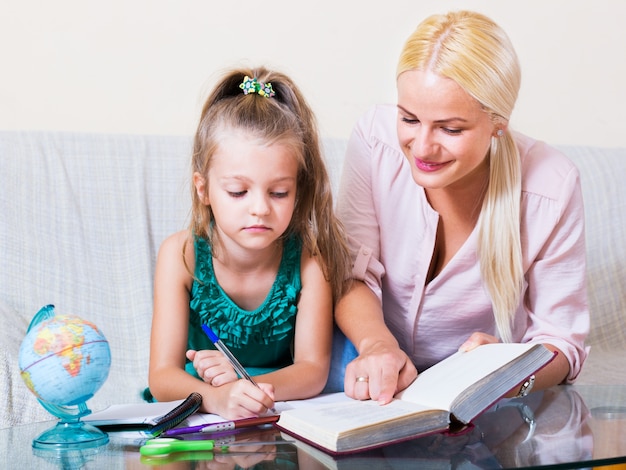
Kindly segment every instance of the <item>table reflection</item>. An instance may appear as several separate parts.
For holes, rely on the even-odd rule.
[[[495,419],[490,419],[488,413],[482,416],[476,421],[484,431],[487,444],[500,464],[506,467],[527,467],[558,464],[568,462],[583,462],[591,460],[593,452],[593,437],[589,423],[589,411],[580,395],[573,389],[566,387],[559,387],[531,394],[523,399],[516,399],[496,405],[493,413],[499,413]],[[505,408],[516,408],[520,418],[511,417],[508,421]],[[531,410],[535,420],[533,430],[526,415],[524,410]],[[502,425],[510,420],[511,427],[502,429]],[[500,426],[500,433],[495,429],[489,429],[490,425]],[[498,434],[502,436],[500,440]]]
[[[455,469],[463,468],[482,469],[554,466],[563,468],[592,467],[626,461],[626,398],[623,387],[607,388],[579,388],[568,386],[559,386],[543,391],[537,391],[523,398],[503,399],[477,418],[472,425],[453,433],[430,435],[362,453],[338,457],[334,457],[299,441],[294,444],[279,444],[284,440],[294,441],[292,437],[282,434],[274,428],[249,430],[224,436],[225,441],[245,442],[272,441],[272,445],[233,447],[230,453],[198,452],[177,453],[158,458],[140,457],[137,446],[120,447],[109,446],[109,455],[123,455],[125,468],[202,469],[303,469],[307,470],[332,469],[382,469],[428,468]],[[202,435],[189,435],[189,439],[207,437]]]
[[[594,459],[603,459],[620,456],[626,456],[626,406],[619,406],[610,405],[595,407],[591,409],[590,427],[594,436],[594,444],[593,455]],[[626,470],[626,464],[620,468]]]
[[[397,468],[409,463],[417,468],[421,464],[430,468],[476,468],[481,469],[541,466],[558,464],[562,462],[582,462],[591,460],[593,451],[593,438],[589,422],[589,412],[578,392],[568,387],[556,387],[549,390],[535,392],[523,398],[503,400],[477,418],[472,425],[455,433],[435,434],[340,459],[341,466],[354,469],[358,462],[360,468]],[[325,458],[317,451],[308,447],[307,451],[321,460]]]
[[[266,429],[254,429],[239,433],[227,435],[215,436],[216,444],[225,445],[234,443],[243,444],[249,441],[250,445],[239,445],[228,451],[198,451],[173,453],[165,456],[140,456],[136,449],[128,450],[125,467],[131,469],[136,468],[157,467],[161,469],[181,470],[188,469],[209,470],[218,469],[223,470],[246,469],[298,469],[297,449],[291,444],[281,443],[283,440],[278,432],[271,426]],[[189,434],[186,439],[206,439],[207,435],[197,434]],[[276,445],[270,444],[259,445],[254,443],[262,442],[266,443],[276,441]]]

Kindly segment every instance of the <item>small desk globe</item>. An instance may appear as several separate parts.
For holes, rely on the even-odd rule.
[[[57,450],[72,449],[81,450],[100,446],[109,443],[108,435],[92,425],[82,422],[81,418],[91,412],[85,403],[101,388],[108,376],[111,362],[111,356],[108,341],[94,324],[74,315],[65,315],[55,314],[54,305],[46,305],[36,314],[30,324],[19,351],[19,366],[23,380],[44,408],[60,420],[57,424],[33,440],[33,447],[37,449],[53,449]]]

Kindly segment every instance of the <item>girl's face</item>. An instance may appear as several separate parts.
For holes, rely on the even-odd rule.
[[[397,131],[400,145],[411,166],[412,176],[416,183],[427,189],[460,188],[470,186],[474,183],[483,184],[488,166],[487,156],[491,141],[491,137],[496,135],[497,128],[477,101],[470,96],[454,81],[429,72],[419,71],[402,72],[397,81],[398,93],[398,116]]]
[[[292,148],[285,144],[278,142],[268,145],[257,138],[252,138],[241,132],[228,132],[213,156],[209,172],[208,181],[198,174],[194,174],[194,182],[199,198],[212,209],[220,242],[226,246],[237,246],[249,250],[261,250],[268,247],[282,235],[288,227],[291,220],[295,205],[298,164]]]

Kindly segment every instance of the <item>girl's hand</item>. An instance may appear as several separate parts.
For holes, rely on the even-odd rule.
[[[193,362],[193,365],[199,377],[207,383],[216,387],[239,380],[237,374],[228,360],[221,352],[213,350],[201,350],[199,351],[191,350],[186,351],[186,357]]]
[[[459,351],[467,352],[483,344],[498,343],[500,342],[499,339],[491,335],[479,332],[475,332],[470,335],[470,337],[459,347]]]
[[[217,414],[224,418],[232,420],[259,416],[264,414],[269,410],[274,407],[274,388],[271,384],[263,383],[258,383],[258,387],[252,383],[244,379],[239,380],[214,388],[210,398],[211,400],[209,412]]]

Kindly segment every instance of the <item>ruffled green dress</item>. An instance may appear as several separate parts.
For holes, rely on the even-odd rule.
[[[296,237],[290,237],[284,241],[283,254],[275,281],[265,300],[257,309],[250,311],[241,308],[225,293],[216,280],[210,244],[203,237],[194,237],[195,255],[195,278],[191,286],[188,348],[196,350],[215,349],[213,345],[203,331],[200,325],[208,324],[211,328],[252,376],[272,371],[293,363],[292,349],[298,298],[301,289],[300,266],[302,247],[300,239]],[[186,369],[190,374],[197,376],[192,363],[187,360]]]

